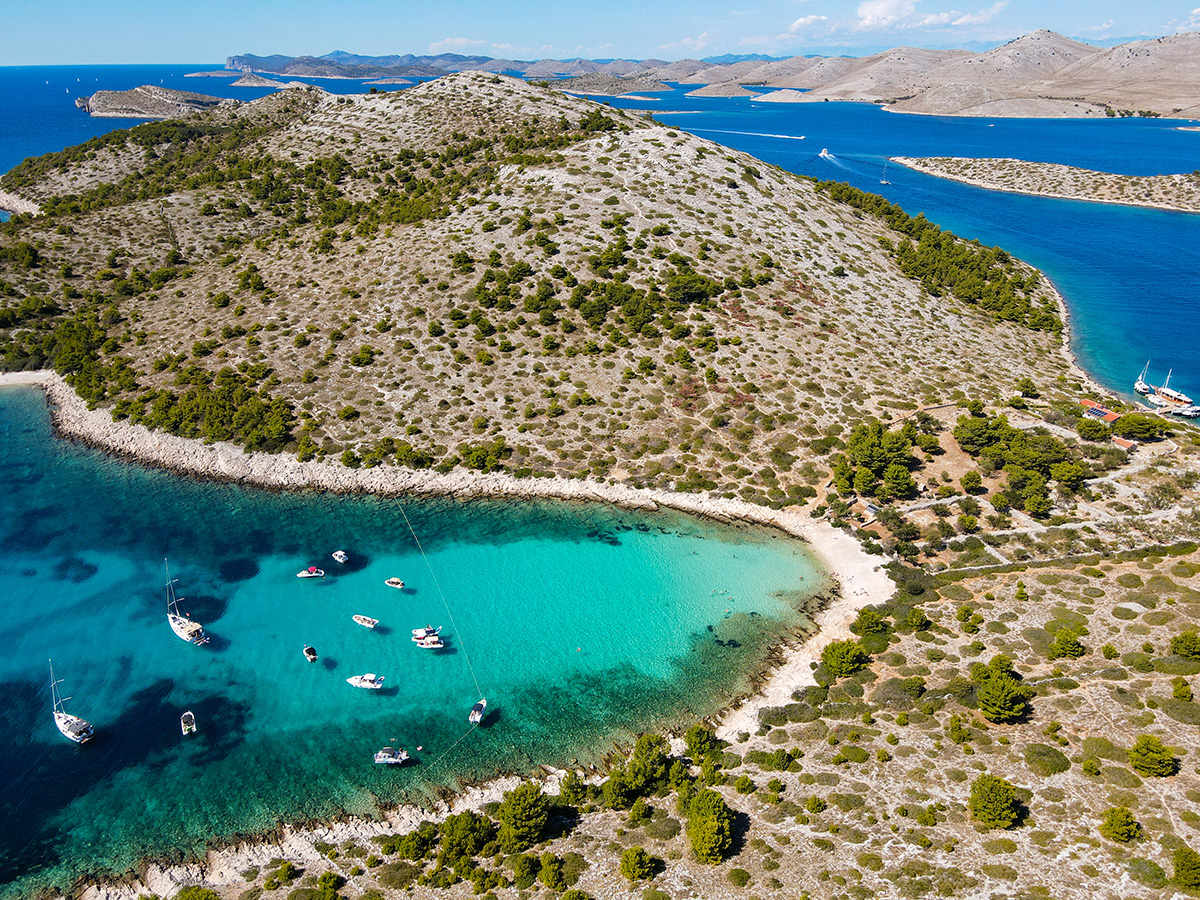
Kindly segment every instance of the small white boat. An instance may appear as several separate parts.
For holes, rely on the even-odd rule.
[[[1145,380],[1148,372],[1149,360],[1141,373],[1134,383],[1134,390],[1141,395],[1149,395],[1152,389],[1149,383]]]
[[[178,605],[179,601],[174,592],[174,580],[170,577],[169,568],[164,559],[164,564],[166,568],[167,611],[169,624],[174,633],[181,639],[189,643],[200,645],[207,643],[210,639],[205,633],[202,625],[192,620],[185,614],[180,612]]]
[[[181,716],[180,721],[182,734],[185,736],[195,733],[197,727],[195,717],[191,710],[187,710]]]
[[[445,646],[443,641],[438,635],[434,634],[418,639],[414,639],[419,647],[425,649],[440,649]]]
[[[487,703],[486,698],[483,698],[472,707],[469,714],[468,720],[470,724],[476,725],[481,723],[485,714]]]
[[[316,662],[319,657],[315,648],[306,644],[303,651],[305,659],[311,663]]]
[[[827,148],[822,148],[818,155],[822,159],[830,160],[834,159],[833,155],[828,152]]]
[[[348,554],[343,550],[337,550],[332,553],[333,559],[340,564],[345,564],[348,560]]]
[[[1200,417],[1200,406],[1194,405],[1175,407],[1164,410],[1167,413],[1186,418],[1195,418]]]
[[[397,577],[393,577],[386,580],[385,584],[390,587],[398,589],[402,589],[405,585],[404,581]]]
[[[53,672],[52,661],[50,661],[50,674],[52,694],[52,710],[55,724],[61,734],[76,743],[83,744],[94,736],[93,726],[86,720],[68,713],[64,710],[64,704],[70,697],[65,698],[61,697],[58,687],[62,680],[56,680]]]
[[[387,746],[378,751],[374,756],[374,762],[377,764],[392,765],[399,765],[404,763],[410,759],[408,752],[403,748],[395,748]]]
[[[310,566],[309,568],[296,574],[298,578],[324,578],[325,571],[314,566]]]
[[[355,687],[366,689],[377,690],[381,688],[385,679],[381,676],[370,673],[352,676],[346,679],[348,683]]]
[[[377,625],[379,620],[366,616],[358,614],[354,614],[351,619],[356,623],[368,629],[373,629]]]
[[[415,642],[439,635],[443,626],[434,627],[427,625],[424,627],[412,630],[412,640]]]

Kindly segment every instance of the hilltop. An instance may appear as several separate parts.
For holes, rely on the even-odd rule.
[[[979,281],[959,301],[947,299],[913,253],[905,238],[934,227],[884,206],[900,231],[869,211],[875,202],[854,191],[844,197],[753,158],[622,112],[500,76],[464,72],[390,96],[333,97],[315,89],[283,92],[233,110],[140,129],[21,165],[3,179],[3,188],[40,203],[45,215],[11,224],[9,239],[37,247],[38,266],[4,273],[17,299],[51,295],[58,314],[93,310],[105,330],[87,399],[115,404],[117,415],[198,436],[211,433],[195,410],[167,412],[154,397],[188,395],[196,383],[228,368],[293,411],[287,427],[268,437],[249,430],[248,445],[348,461],[507,468],[524,474],[608,477],[636,485],[702,489],[776,504],[802,502],[825,476],[818,462],[841,433],[871,416],[894,417],[959,392],[991,400],[1007,396],[1030,367],[1048,383],[1074,377],[1060,353],[1057,296],[1038,274],[1002,253],[956,244],[960,267]],[[55,352],[11,332],[4,348],[10,369],[43,366]],[[913,353],[944,347],[933,367],[914,365]]]

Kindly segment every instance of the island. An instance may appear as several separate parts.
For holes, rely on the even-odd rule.
[[[651,77],[623,77],[599,72],[557,80],[554,84],[558,89],[571,93],[601,95],[619,95],[637,92],[668,92],[674,89]]]
[[[89,97],[76,99],[76,106],[94,117],[161,119],[173,118],[213,108],[222,104],[233,104],[237,102],[202,94],[165,88],[151,85],[144,85],[125,91],[99,91]]]
[[[1062,301],[1044,275],[1001,249],[963,240],[875,194],[800,176],[637,115],[490,72],[460,72],[400,92],[335,96],[311,87],[113,133],[20,164],[0,184],[42,210],[0,225],[0,356],[8,382],[38,383],[47,391],[61,435],[185,474],[298,490],[593,500],[774,525],[809,543],[834,582],[815,629],[782,642],[747,696],[713,718],[616,748],[603,767],[531,767],[442,800],[325,825],[286,824],[258,842],[231,835],[199,861],[149,861],[118,884],[81,888],[82,897],[178,896],[182,900],[255,900],[286,888],[295,897],[518,897],[536,887],[564,898],[833,895],[1023,895],[1090,899],[1121,883],[1141,893],[1200,885],[1196,707],[1200,451],[1182,424],[1107,396],[1069,357]]]
[[[1153,176],[1132,176],[1101,172],[1063,165],[1002,158],[920,158],[892,157],[892,161],[921,172],[993,190],[1052,197],[1192,212],[1200,212],[1200,170],[1191,173]]]

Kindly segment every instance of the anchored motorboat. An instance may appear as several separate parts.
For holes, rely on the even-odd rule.
[[[412,630],[412,640],[415,642],[438,635],[442,629],[442,625],[435,628],[427,624],[426,626]]]
[[[185,736],[195,733],[197,727],[195,717],[192,711],[188,710],[183,713],[180,719],[182,734]]]
[[[481,723],[485,714],[487,703],[486,698],[483,698],[471,708],[468,719],[470,724],[476,725]]]
[[[382,687],[384,680],[384,676],[376,675],[372,673],[352,676],[345,680],[351,685],[359,688],[377,690]]]
[[[192,644],[201,645],[207,643],[209,639],[200,623],[190,619],[186,614],[180,612],[178,605],[179,601],[175,594],[174,587],[175,581],[170,577],[169,568],[165,562],[167,580],[166,584],[168,621],[173,632],[181,639]]]
[[[83,718],[65,712],[64,704],[70,697],[65,698],[61,697],[58,687],[62,680],[55,680],[52,664],[50,660],[50,675],[52,694],[52,708],[55,725],[63,735],[74,742],[81,744],[91,739],[94,735],[93,726]]]
[[[343,550],[337,550],[332,553],[333,559],[340,564],[345,564],[348,560],[348,554]]]
[[[354,614],[351,619],[356,623],[368,629],[374,629],[379,620],[364,615]]]
[[[386,746],[374,754],[374,762],[377,764],[392,765],[399,765],[404,763],[410,759],[408,752],[403,748],[394,748],[390,746]]]
[[[324,578],[325,571],[314,566],[311,566],[306,569],[296,574],[298,578]]]
[[[414,638],[418,647],[425,649],[442,649],[445,645],[443,641],[437,634],[433,634],[420,638]]]
[[[397,577],[393,577],[386,580],[385,584],[390,587],[397,589],[402,589],[405,585],[404,581]]]
[[[304,656],[308,662],[312,663],[317,661],[318,655],[314,647],[306,644],[303,650]]]

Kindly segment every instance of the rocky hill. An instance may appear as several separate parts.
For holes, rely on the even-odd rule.
[[[465,72],[392,95],[329,96],[315,90],[288,91],[203,119],[140,128],[18,166],[0,186],[41,203],[43,216],[10,224],[7,240],[37,247],[38,266],[2,272],[17,299],[53,295],[65,312],[98,317],[106,336],[97,347],[89,396],[138,421],[188,434],[233,437],[255,447],[361,462],[507,468],[525,474],[589,474],[636,484],[701,488],[778,504],[800,502],[825,478],[822,459],[841,432],[872,415],[891,417],[963,392],[989,400],[1008,396],[1030,368],[1049,384],[1071,374],[1060,354],[1056,297],[1036,273],[1002,253],[963,245],[867,195],[824,188],[734,151],[621,112],[501,76]],[[283,421],[270,433],[211,423],[195,387],[224,369],[278,403]],[[3,349],[8,367],[36,367],[55,358],[56,348],[11,331]],[[938,253],[958,256],[961,300],[930,269]],[[920,254],[909,241],[925,233]]]

